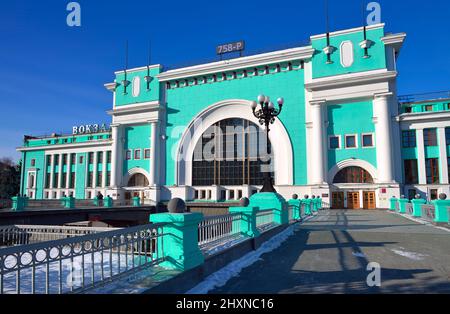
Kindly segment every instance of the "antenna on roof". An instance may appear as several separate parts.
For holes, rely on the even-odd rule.
[[[151,40],[149,40],[148,47],[148,55],[147,70],[147,74],[144,78],[147,84],[147,90],[150,90],[150,86],[151,78],[150,73],[151,55]]]
[[[326,33],[326,45],[325,52],[327,56],[327,62],[325,63],[329,64],[332,63],[331,59],[331,55],[332,49],[330,43],[330,38],[329,19],[329,4],[328,0],[324,0],[325,2],[325,13]]]
[[[361,0],[361,15],[363,27],[363,41],[361,44],[361,46],[364,50],[364,54],[363,58],[368,58],[370,57],[368,53],[369,43],[369,42],[367,39],[367,25],[365,17],[366,8],[365,3],[366,5],[365,0]]]
[[[124,94],[127,94],[127,87],[130,83],[127,79],[128,60],[128,41],[127,39],[125,46],[125,62],[124,75],[124,79],[122,82],[122,83],[124,87]]]

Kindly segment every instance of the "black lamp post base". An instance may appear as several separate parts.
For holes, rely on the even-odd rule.
[[[277,192],[274,187],[273,185],[272,178],[269,176],[265,176],[264,179],[264,181],[262,189],[261,188],[260,192],[268,192],[275,193]]]

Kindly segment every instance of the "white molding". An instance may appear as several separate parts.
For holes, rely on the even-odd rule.
[[[65,144],[49,145],[30,147],[20,147],[16,148],[17,151],[22,152],[32,151],[39,150],[53,151],[60,150],[69,150],[83,148],[93,148],[95,149],[91,151],[98,151],[94,148],[101,148],[107,146],[111,146],[112,144],[112,140],[105,140],[101,142],[89,142],[73,143]]]
[[[362,27],[358,27],[356,28],[342,30],[331,32],[328,34],[331,36],[336,36],[354,33],[358,32],[362,32],[364,28]],[[371,30],[380,28],[384,28],[385,24],[384,23],[380,23],[378,24],[370,25],[366,26],[366,30]],[[326,38],[327,33],[322,33],[324,34],[321,34],[310,36],[310,39],[313,40],[319,39]]]
[[[213,124],[224,119],[231,118],[239,118],[248,120],[260,127],[258,120],[253,115],[251,111],[251,101],[240,99],[228,99],[216,103],[208,107],[196,115],[185,129],[175,149],[169,152],[175,160],[176,165],[175,172],[175,182],[178,186],[187,185],[191,185],[192,173],[192,157],[195,146],[202,135]],[[287,131],[282,123],[278,118],[271,127],[271,131],[269,135],[274,157],[275,181],[276,185],[293,185],[293,151],[291,142]]]
[[[352,41],[348,40],[344,41],[342,41],[340,45],[340,62],[342,66],[342,67],[346,68],[351,67],[354,63],[355,59],[354,46]],[[351,52],[351,62],[348,64],[344,64],[344,57],[346,57],[343,50],[343,46],[346,44],[350,44],[351,48],[349,52]],[[350,56],[346,56],[349,58],[350,60]]]
[[[114,116],[130,114],[138,113],[143,112],[147,112],[156,111],[164,109],[164,107],[160,105],[159,101],[151,101],[149,102],[140,103],[118,106],[117,106],[112,110],[107,111],[107,114]]]
[[[396,51],[400,51],[401,48],[404,42],[406,37],[406,33],[399,33],[395,34],[390,34],[383,37],[381,39],[386,46],[392,46]]]
[[[145,169],[138,167],[134,167],[128,170],[128,171],[123,178],[123,188],[126,189],[128,184],[129,179],[135,174],[143,174],[147,179],[150,183],[150,174]],[[130,189],[134,189],[136,187],[130,187]]]
[[[322,78],[312,79],[310,83],[305,83],[305,88],[310,91],[315,91],[319,90],[336,88],[350,86],[360,85],[364,84],[381,82],[385,82],[393,80],[397,77],[397,71],[389,71],[386,69],[382,69],[378,70],[369,71],[338,75],[327,77]]]
[[[161,64],[154,64],[156,65],[145,66],[129,69],[126,70],[127,74],[139,71],[146,70],[147,68],[151,69],[149,70],[157,68],[162,68]],[[120,70],[113,73],[116,75],[121,74],[125,72],[124,70]]]
[[[377,179],[378,175],[377,169],[370,163],[366,161],[359,159],[347,159],[339,162],[330,169],[328,173],[328,179],[330,183],[331,184],[336,185],[332,183],[334,179],[334,178],[339,171],[345,168],[352,166],[356,166],[364,169],[369,172],[373,179],[375,184],[377,183]]]
[[[450,111],[433,111],[435,112],[431,112],[409,113],[405,113],[398,115],[395,119],[400,122],[422,122],[443,121],[449,121],[450,119]]]
[[[293,60],[301,59],[304,60],[312,58],[315,50],[310,45],[305,47],[301,47],[282,50],[245,57],[203,64],[176,69],[160,73],[157,77],[161,83],[162,82],[189,77],[206,75],[214,73],[230,71],[244,68],[253,67],[275,63],[287,62]]]

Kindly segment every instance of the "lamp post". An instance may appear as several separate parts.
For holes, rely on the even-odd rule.
[[[253,101],[251,106],[252,108],[253,115],[258,119],[260,124],[265,126],[266,133],[266,137],[267,153],[270,154],[269,136],[270,128],[270,124],[273,124],[275,122],[275,118],[281,113],[284,100],[283,98],[278,98],[277,102],[280,108],[276,109],[268,96],[260,95],[258,97],[258,102]],[[264,183],[262,188],[260,192],[270,192],[277,193],[273,185],[273,180],[269,171],[266,171],[264,177]],[[260,107],[258,109],[258,103]]]

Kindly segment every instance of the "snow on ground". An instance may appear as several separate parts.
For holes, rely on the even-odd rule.
[[[73,263],[70,256],[62,260],[61,265],[61,270],[59,261],[54,261],[49,263],[49,293],[54,294],[59,293],[60,280],[61,278],[62,293],[66,293],[71,291],[72,286],[74,290],[82,287],[83,269],[82,265],[83,256],[77,256],[73,258]],[[139,258],[143,264],[146,257],[133,256],[129,254],[120,254],[113,252],[110,262],[109,251],[103,251],[103,268],[104,278],[109,278],[111,275],[110,271],[112,271],[113,276],[119,274],[119,263],[120,265],[120,273],[124,272],[128,264],[128,269],[130,269],[134,260],[135,266],[139,265]],[[84,277],[86,286],[90,286],[93,277],[96,284],[102,280],[102,252],[95,252],[93,259],[91,254],[84,254]],[[47,264],[35,266],[35,275],[34,279],[35,285],[35,293],[40,294],[45,293],[47,272]],[[22,294],[28,294],[32,293],[32,267],[20,269],[20,289]],[[5,274],[3,278],[3,288],[5,294],[15,294],[17,285],[17,270]],[[10,256],[5,259],[5,272],[16,265],[16,257]],[[22,256],[23,265],[31,262],[31,255],[26,254]],[[39,257],[39,251],[36,260],[40,261],[45,259],[45,255]]]
[[[391,249],[391,251],[398,255],[414,260],[419,261],[424,259],[427,255],[419,253],[413,252],[404,251],[403,248],[399,248],[401,249]]]
[[[248,253],[239,259],[230,263],[221,269],[212,274],[196,286],[187,292],[187,294],[205,294],[216,287],[219,287],[225,285],[227,281],[233,277],[238,276],[243,269],[258,261],[263,254],[270,252],[276,249],[294,233],[297,224],[294,224],[265,242],[256,250]],[[302,220],[306,221],[316,216],[308,216]]]

